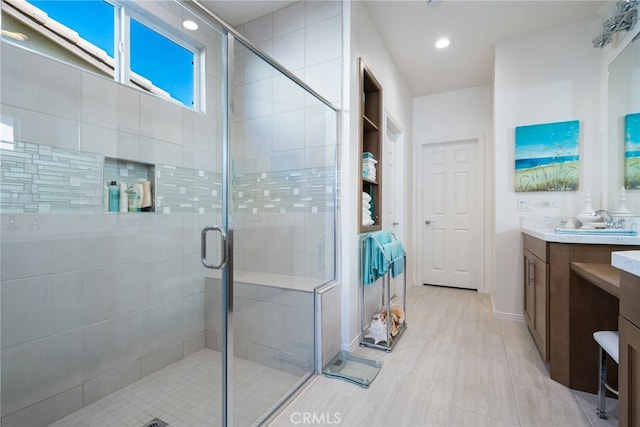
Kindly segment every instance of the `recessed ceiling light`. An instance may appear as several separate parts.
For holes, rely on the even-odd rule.
[[[194,31],[198,29],[198,24],[195,22],[190,20],[186,20],[183,22],[183,26],[185,29]]]
[[[441,49],[445,48],[450,45],[450,40],[447,38],[441,38],[436,41],[435,46],[436,48]]]

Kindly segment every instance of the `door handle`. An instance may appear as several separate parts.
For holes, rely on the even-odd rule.
[[[393,222],[392,225],[395,226],[399,225],[399,222]]]
[[[227,238],[224,229],[218,226],[207,226],[203,228],[201,235],[201,261],[203,265],[207,268],[212,269],[219,269],[223,268],[227,261],[226,253],[227,243]],[[209,231],[216,231],[220,233],[221,239],[221,259],[218,265],[207,262],[207,247],[206,243],[207,241],[206,236]]]

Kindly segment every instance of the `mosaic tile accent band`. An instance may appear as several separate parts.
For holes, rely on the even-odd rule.
[[[103,191],[105,182],[113,180],[119,181],[124,180],[127,184],[147,180],[152,181],[155,198],[155,211],[163,214],[180,213],[193,213],[200,214],[220,212],[222,204],[222,178],[221,173],[166,165],[151,165],[110,158],[97,154],[23,142],[3,142],[0,151],[0,213],[103,213]],[[336,167],[324,167],[295,170],[238,175],[233,177],[233,210],[237,213],[317,213],[335,210]],[[155,168],[155,183],[152,177]]]
[[[0,213],[46,213],[50,212],[67,213],[96,213],[102,211],[103,195],[102,181],[104,156],[98,154],[82,152],[23,142],[2,142],[0,152]]]

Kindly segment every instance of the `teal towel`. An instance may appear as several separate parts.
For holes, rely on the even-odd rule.
[[[387,257],[387,258],[391,260],[391,274],[393,278],[394,278],[403,272],[404,266],[404,250],[402,245],[400,241],[396,241],[383,245],[383,249]]]
[[[384,250],[385,245],[392,245],[394,247],[388,246],[389,250],[397,252],[398,248],[397,245],[393,245],[393,237],[389,231],[381,231],[368,234],[365,238],[364,242],[363,267],[363,284],[368,285],[374,283],[388,271],[388,266],[387,259],[394,260],[391,254],[387,254]],[[399,250],[403,253],[402,247],[400,243]],[[397,264],[394,261],[393,265]],[[379,245],[374,242],[377,241]]]

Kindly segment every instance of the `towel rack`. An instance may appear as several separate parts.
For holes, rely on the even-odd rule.
[[[391,312],[390,314],[391,302],[390,290],[392,265],[396,260],[390,258],[384,250],[382,245],[375,237],[376,233],[361,234],[361,280],[359,286],[360,296],[359,300],[360,322],[360,330],[359,345],[369,347],[380,349],[390,352],[396,344],[406,329],[407,325],[406,320],[406,252],[403,247],[402,254],[403,270],[401,274],[403,275],[402,288],[402,308],[404,312],[404,320],[399,326],[399,331],[395,336],[391,336]],[[365,275],[364,271],[365,261],[364,257],[366,244],[369,239],[371,239],[383,255],[387,267],[386,272],[382,277],[382,308],[386,308],[387,322],[386,339],[383,346],[382,342],[379,344],[366,340],[365,336],[369,328],[369,323],[365,322],[365,318],[364,308],[365,304],[364,297],[366,286],[364,280]],[[399,240],[393,232],[390,233],[394,241],[399,242]]]

